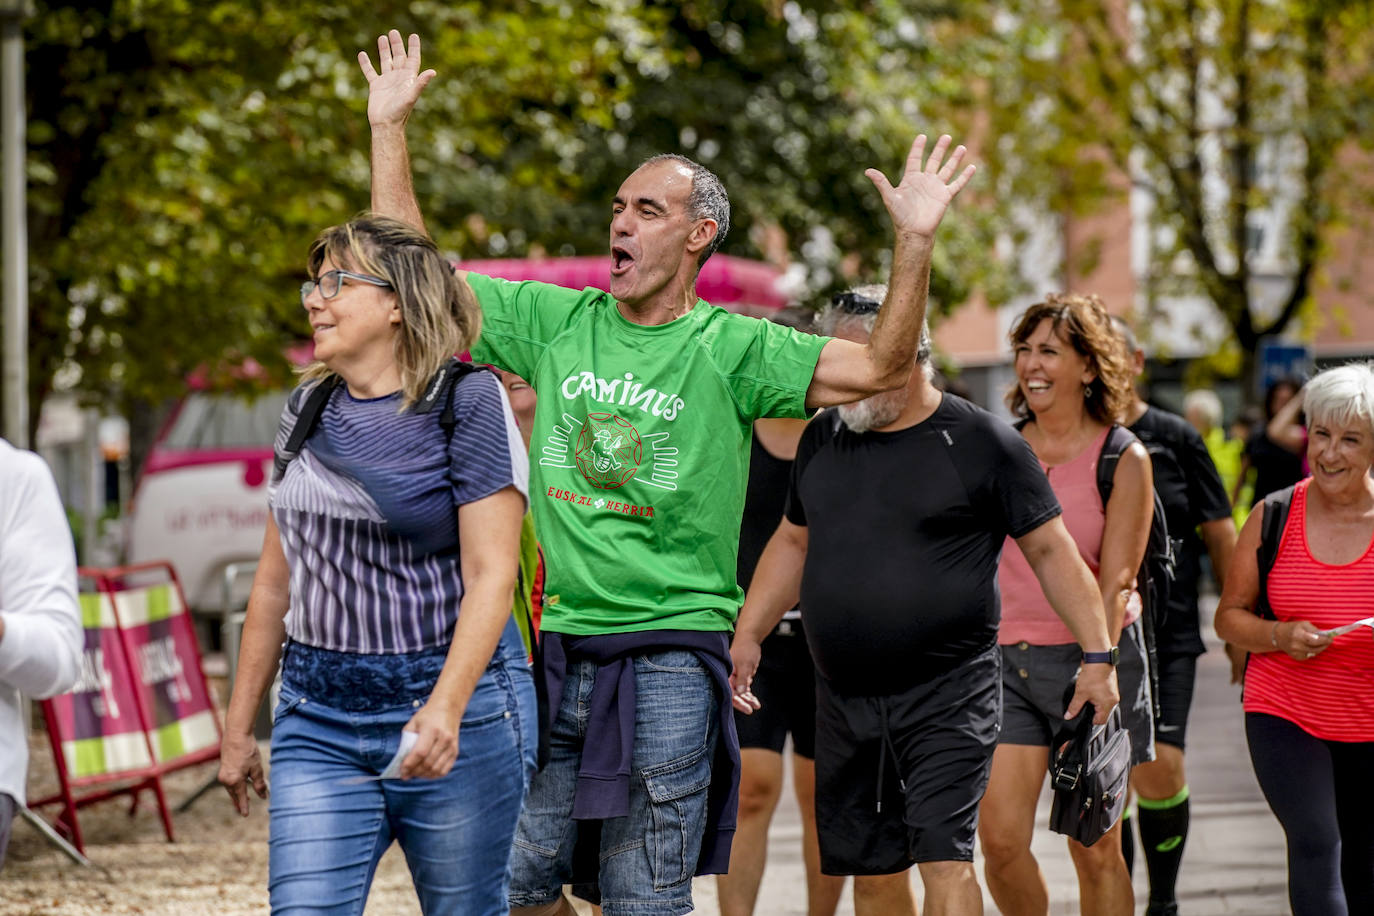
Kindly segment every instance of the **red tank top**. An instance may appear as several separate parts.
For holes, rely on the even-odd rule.
[[[1323,653],[1310,660],[1298,661],[1279,651],[1252,655],[1245,675],[1244,710],[1286,718],[1317,738],[1346,742],[1374,742],[1374,636],[1365,626],[1338,637]],[[1310,479],[1297,484],[1274,566],[1266,580],[1270,604],[1279,621],[1306,620],[1323,630],[1374,615],[1374,541],[1354,563],[1337,566],[1324,563],[1312,556],[1307,544],[1305,512]]]

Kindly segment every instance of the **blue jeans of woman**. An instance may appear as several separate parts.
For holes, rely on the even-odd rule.
[[[459,734],[459,756],[448,776],[438,779],[376,779],[398,750],[401,729],[426,699],[443,664],[444,652],[399,656],[361,656],[288,646],[272,739],[271,772],[269,886],[273,914],[361,914],[378,861],[394,839],[402,846],[424,914],[506,915],[510,849],[519,813],[535,764],[537,728],[533,680],[513,620],[466,707]]]

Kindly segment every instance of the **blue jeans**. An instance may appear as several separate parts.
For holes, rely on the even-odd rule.
[[[436,780],[373,780],[398,750],[400,731],[423,702],[419,697],[372,712],[337,709],[303,694],[297,685],[284,681],[273,731],[271,765],[269,888],[272,913],[361,914],[378,861],[395,838],[405,854],[424,914],[506,915],[509,855],[516,822],[535,762],[537,727],[533,680],[513,622],[466,707],[459,734],[459,755],[449,775]]]
[[[706,802],[717,735],[718,704],[711,676],[693,652],[675,649],[634,658],[636,681],[635,738],[630,785],[630,815],[599,822],[599,882],[604,916],[676,916],[692,912],[691,881],[698,860],[706,818]],[[540,906],[556,900],[573,873],[573,850],[581,822],[571,820],[575,784],[584,742],[598,739],[587,734],[589,702],[597,668],[593,661],[570,662],[555,722],[549,735],[550,761],[534,778],[517,830],[512,857],[511,907]]]

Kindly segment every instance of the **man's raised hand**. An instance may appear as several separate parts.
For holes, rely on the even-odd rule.
[[[927,161],[922,164],[927,137],[923,134],[917,137],[912,145],[900,183],[895,188],[878,169],[869,169],[864,172],[878,189],[891,218],[894,230],[899,234],[933,237],[951,201],[968,182],[976,171],[975,166],[969,165],[956,175],[956,171],[966,152],[963,144],[956,147],[947,162],[943,160],[952,138],[948,135],[941,135]]]
[[[403,126],[423,89],[436,74],[433,69],[420,71],[420,40],[418,35],[410,34],[408,49],[398,30],[393,29],[378,38],[379,65],[375,69],[366,51],[360,51],[358,57],[360,67],[369,84],[368,118],[372,127],[389,126]]]

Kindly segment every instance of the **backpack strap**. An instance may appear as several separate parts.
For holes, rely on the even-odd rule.
[[[1275,563],[1279,547],[1291,507],[1295,486],[1291,486],[1269,494],[1263,500],[1264,511],[1260,543],[1256,551],[1259,579],[1258,586],[1259,590],[1255,609],[1260,618],[1277,619],[1268,601],[1267,590],[1267,578]]]
[[[319,383],[309,390],[293,427],[281,452],[274,457],[274,476],[280,480],[289,464],[300,452],[305,442],[317,426],[324,408],[334,391],[342,382],[341,378],[335,375]]]
[[[1110,499],[1114,485],[1114,474],[1121,457],[1138,438],[1127,428],[1118,424],[1113,424],[1104,440],[1099,456],[1097,467],[1097,486],[1104,509]]]
[[[414,413],[423,414],[432,412],[438,406],[442,406],[439,420],[446,437],[451,439],[456,422],[453,405],[454,391],[459,380],[464,376],[472,372],[487,369],[483,366],[459,360],[452,356],[431,378],[423,396],[411,407]]]

